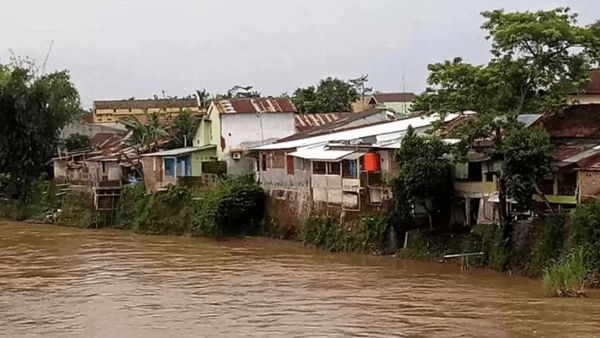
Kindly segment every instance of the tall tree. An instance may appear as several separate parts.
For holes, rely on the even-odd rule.
[[[0,65],[0,136],[0,172],[9,175],[19,197],[28,200],[31,184],[42,172],[45,165],[55,152],[59,141],[60,130],[77,115],[81,113],[80,101],[78,92],[72,83],[68,71],[63,71],[40,75],[36,73],[34,64],[17,61],[7,65]]]
[[[160,122],[158,114],[145,114],[147,122],[143,122],[134,117],[127,117],[121,120],[121,121],[132,133],[130,137],[127,141],[128,144],[135,147],[138,155],[143,151],[150,151],[158,149],[158,144],[161,138],[167,136],[167,132]]]
[[[584,27],[577,24],[577,15],[571,13],[567,7],[547,11],[507,13],[501,10],[481,13],[486,20],[482,28],[488,32],[487,38],[492,42],[490,61],[484,65],[471,65],[457,58],[451,61],[429,65],[428,90],[417,98],[413,109],[436,113],[443,117],[449,113],[474,111],[478,114],[457,130],[457,135],[468,141],[481,137],[492,137],[496,144],[496,156],[509,160],[497,174],[499,183],[500,213],[506,247],[510,247],[512,227],[506,205],[507,191],[515,193],[519,186],[528,189],[548,168],[547,158],[551,149],[548,139],[543,133],[526,130],[516,121],[519,114],[535,112],[557,112],[567,103],[568,95],[582,90],[588,79],[590,69],[598,65],[600,46],[600,23]],[[510,159],[516,150],[536,155],[530,159],[538,161],[529,165],[545,167],[538,171],[526,173],[528,166],[512,165]],[[527,140],[523,147],[518,148],[512,140]],[[505,147],[505,136],[509,140]],[[523,164],[523,159],[516,161]]]
[[[298,110],[303,113],[330,112],[347,112],[351,111],[351,104],[359,98],[358,94],[353,85],[342,80],[329,77],[320,81],[317,87],[311,86],[304,88],[298,88],[294,93],[292,99]]]
[[[295,105],[297,110],[302,113],[312,113],[321,111],[317,104],[317,97],[316,88],[313,86],[309,86],[305,88],[299,88],[293,93],[292,100]]]
[[[433,227],[433,221],[434,211],[443,205],[448,205],[452,194],[452,182],[450,161],[445,155],[450,152],[449,147],[435,137],[420,137],[410,125],[402,141],[400,149],[396,151],[396,160],[398,164],[398,176],[394,179],[392,184],[396,207],[402,210],[409,210],[418,205],[423,206],[428,215],[430,227]]]
[[[195,135],[198,123],[194,117],[189,110],[184,110],[175,117],[173,124],[169,131],[170,136],[170,140],[167,144],[167,148],[171,149],[178,148],[186,146],[192,146],[193,139]]]

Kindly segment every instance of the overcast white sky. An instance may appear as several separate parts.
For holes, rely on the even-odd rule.
[[[404,75],[406,90],[417,92],[424,90],[427,64],[459,56],[471,62],[482,63],[489,58],[489,46],[479,28],[483,21],[479,13],[484,10],[503,8],[509,10],[547,9],[567,5],[580,14],[580,23],[587,24],[600,18],[598,0],[553,1],[495,0],[237,0],[1,0],[0,23],[0,62],[8,61],[9,49],[18,55],[32,57],[41,65],[52,39],[54,43],[46,69],[69,69],[82,98],[84,107],[89,107],[93,99],[147,98],[164,90],[170,95],[184,96],[204,87],[211,93],[224,92],[235,84],[252,85],[264,95],[278,95],[316,82],[323,77],[330,76],[346,79],[368,73],[372,87],[381,91],[400,91]]]

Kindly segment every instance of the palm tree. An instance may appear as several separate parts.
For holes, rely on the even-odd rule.
[[[157,114],[149,114],[145,113],[147,123],[143,123],[138,119],[134,117],[127,117],[121,120],[122,125],[123,124],[130,130],[131,134],[126,140],[126,144],[135,148],[136,158],[139,160],[141,153],[147,151],[157,150],[160,138],[169,135],[161,124],[160,125],[159,119]],[[130,159],[133,168],[142,176],[143,176],[142,172],[134,164]]]
[[[137,150],[151,151],[157,149],[160,138],[168,135],[164,127],[160,124],[158,114],[145,114],[148,123],[144,123],[134,117],[127,117],[121,120],[121,121],[128,129],[132,131],[132,135],[127,141],[129,145],[136,147]]]

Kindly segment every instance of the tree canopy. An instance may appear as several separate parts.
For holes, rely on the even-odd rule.
[[[589,79],[589,70],[598,66],[600,51],[600,21],[584,27],[577,24],[577,16],[566,7],[547,11],[506,13],[502,9],[482,13],[485,21],[481,28],[488,32],[487,39],[491,41],[491,56],[488,64],[476,65],[466,63],[460,58],[429,65],[428,90],[416,98],[413,109],[439,114],[441,118],[450,113],[462,113],[473,110],[476,114],[455,130],[455,135],[469,142],[481,137],[491,137],[495,143],[494,155],[503,161],[502,169],[497,173],[499,185],[500,215],[507,249],[512,230],[506,206],[507,192],[521,203],[520,208],[527,208],[536,183],[552,169],[552,148],[548,135],[543,131],[526,128],[517,122],[518,115],[526,113],[553,113],[559,111],[568,103],[569,95],[581,92]]]
[[[64,146],[68,151],[72,151],[77,150],[86,149],[91,147],[91,141],[89,136],[76,133],[75,133],[64,139]]]
[[[67,71],[62,71],[45,74],[37,74],[34,65],[26,62],[15,62],[8,65],[0,65],[0,136],[0,173],[8,174],[15,185],[17,193],[22,197],[27,197],[31,182],[42,173],[46,164],[55,152],[59,141],[60,130],[77,115],[81,113],[80,101],[78,92],[73,84]]]
[[[350,112],[352,108],[351,104],[356,101],[359,97],[358,93],[354,85],[339,79],[329,77],[320,81],[317,87],[311,86],[304,88],[298,88],[292,96],[292,100],[299,112],[304,113],[333,112]]]
[[[422,205],[426,210],[430,219],[430,223],[432,227],[432,216],[437,205],[448,204],[452,195],[452,182],[450,161],[446,155],[450,152],[449,147],[435,137],[420,137],[410,125],[402,141],[401,146],[396,152],[396,161],[398,165],[398,176],[392,181],[393,191],[397,204],[395,208],[399,208],[405,212],[416,205]]]
[[[569,94],[580,92],[588,81],[590,69],[598,65],[600,52],[600,22],[584,27],[577,25],[577,14],[572,14],[567,7],[546,11],[506,13],[500,10],[481,13],[486,20],[482,28],[488,32],[487,38],[492,42],[490,62],[484,65],[474,65],[464,62],[461,58],[429,65],[428,90],[415,100],[414,109],[444,114],[452,112],[475,111],[483,118],[489,120],[489,115],[515,115],[526,113],[556,110],[566,103]]]
[[[175,117],[173,124],[169,131],[171,139],[167,144],[167,148],[171,149],[180,148],[186,146],[192,146],[193,139],[195,135],[197,128],[198,123],[189,110],[184,110]]]

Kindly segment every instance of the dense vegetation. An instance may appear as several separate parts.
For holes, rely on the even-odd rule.
[[[544,131],[526,127],[518,122],[518,115],[534,112],[558,113],[568,102],[569,94],[581,92],[589,79],[590,70],[600,64],[600,21],[585,27],[577,24],[577,14],[572,14],[568,8],[560,8],[548,11],[509,13],[499,10],[482,13],[486,20],[482,26],[492,44],[490,61],[482,65],[469,64],[459,58],[429,65],[428,90],[416,99],[414,109],[438,114],[441,120],[450,113],[477,112],[453,131],[451,136],[464,140],[467,146],[472,146],[482,138],[489,138],[495,145],[488,155],[503,163],[502,168],[495,173],[498,183],[501,236],[499,249],[507,260],[502,264],[503,270],[509,269],[516,253],[511,251],[515,248],[513,241],[515,216],[510,210],[530,209],[532,193],[541,193],[536,184],[552,170],[552,147],[548,136]],[[508,197],[518,201],[518,208],[506,208]]]
[[[329,216],[312,216],[303,223],[300,229],[299,238],[302,242],[330,251],[337,252],[350,252],[373,253],[378,254],[383,252],[385,248],[386,233],[388,232],[388,218],[383,215],[377,214],[365,215],[358,219],[345,222],[342,226],[333,218]]]
[[[447,156],[451,149],[437,138],[419,136],[410,125],[405,136],[402,140],[400,149],[396,151],[395,159],[398,164],[398,176],[393,179],[392,183],[393,195],[395,196],[394,211],[401,223],[405,223],[415,206],[421,206],[427,213],[429,220],[429,226],[433,227],[433,221],[435,214],[439,214],[441,209],[450,203],[453,189],[452,184],[451,163]]]
[[[0,175],[5,175],[9,177],[10,186],[7,193],[11,197],[17,198],[23,203],[30,203],[34,182],[44,171],[45,166],[54,153],[59,142],[59,134],[61,129],[81,112],[79,95],[71,80],[67,71],[39,74],[32,63],[21,60],[15,60],[11,64],[5,65],[0,64],[0,136]]]
[[[143,185],[127,187],[122,190],[115,212],[95,212],[89,196],[71,195],[65,198],[62,205],[63,210],[59,219],[59,224],[86,227],[112,226],[146,234],[177,235],[188,234],[212,237],[253,235],[260,234],[262,230],[265,196],[264,191],[255,183],[245,178],[232,178],[224,181],[214,189],[193,191],[184,187],[174,186],[163,192],[155,194],[146,194]],[[76,217],[77,213],[84,216]]]
[[[350,112],[352,109],[351,104],[359,98],[359,94],[353,84],[336,78],[329,77],[321,80],[317,86],[309,86],[305,88],[299,88],[293,93],[292,100],[299,112],[304,113],[335,112]]]

